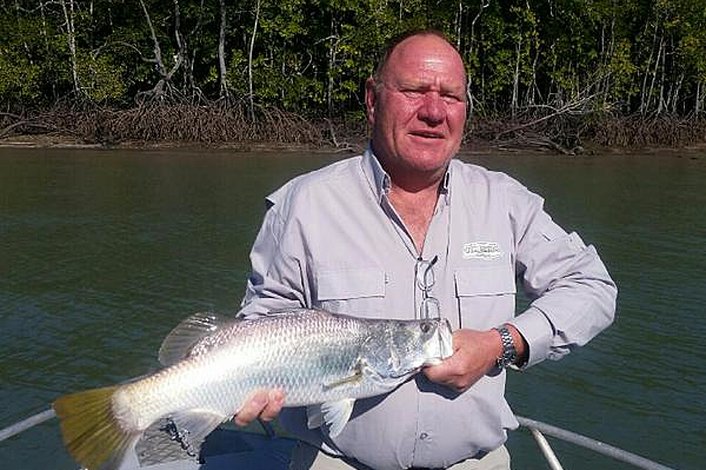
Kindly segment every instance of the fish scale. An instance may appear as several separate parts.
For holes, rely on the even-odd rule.
[[[211,314],[197,314],[185,320],[168,335],[160,350],[160,358],[167,367],[149,376],[121,385],[72,394],[59,398],[53,405],[61,421],[63,439],[71,455],[87,468],[116,468],[125,453],[135,446],[146,429],[159,420],[167,420],[164,430],[170,439],[177,441],[189,455],[194,454],[207,434],[224,421],[231,418],[252,393],[258,390],[278,388],[285,392],[285,406],[322,405],[321,423],[310,415],[310,426],[327,425],[332,436],[340,432],[350,416],[354,400],[389,392],[417,372],[425,365],[436,364],[451,355],[451,332],[448,322],[440,319],[424,320],[365,319],[317,310],[298,309],[286,312],[279,312],[256,319],[221,319]]]

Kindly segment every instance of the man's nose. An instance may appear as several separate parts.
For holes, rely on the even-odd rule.
[[[428,123],[429,124],[438,124],[444,121],[445,115],[445,111],[444,104],[439,93],[436,91],[429,91],[424,94],[422,105],[418,112],[419,119]]]

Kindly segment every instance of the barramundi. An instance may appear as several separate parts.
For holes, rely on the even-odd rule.
[[[161,429],[175,440],[191,455],[195,454],[205,437],[220,424],[230,419],[254,391],[265,389],[281,389],[285,394],[285,407],[309,406],[309,427],[324,426],[331,435],[339,434],[350,417],[355,400],[389,392],[426,366],[439,363],[452,354],[451,330],[447,321],[440,319],[405,320],[367,319],[331,313],[320,310],[299,309],[278,312],[254,319],[224,318],[208,313],[195,314],[182,322],[166,337],[159,351],[159,360],[165,367],[155,373],[122,384],[65,395],[54,401],[54,408],[61,422],[62,437],[71,455],[87,469],[116,469],[153,423],[166,420],[168,424]]]

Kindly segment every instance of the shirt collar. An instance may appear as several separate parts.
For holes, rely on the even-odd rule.
[[[449,192],[452,167],[451,162],[450,161],[448,165],[447,164],[447,169],[444,176],[440,186],[440,191],[439,189],[440,194],[448,194]]]
[[[363,170],[378,201],[381,202],[383,198],[387,193],[391,186],[391,177],[385,172],[369,145],[364,152],[362,164]]]
[[[362,165],[364,174],[365,174],[378,201],[382,201],[383,197],[387,194],[391,186],[391,179],[389,175],[382,167],[378,159],[374,154],[369,144],[363,155]],[[448,199],[451,177],[452,165],[450,161],[440,186],[439,193],[444,195]]]

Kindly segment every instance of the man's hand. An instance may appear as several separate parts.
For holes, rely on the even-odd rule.
[[[466,329],[461,329],[453,332],[453,355],[438,365],[425,368],[424,372],[429,380],[445,385],[459,392],[465,391],[491,370],[496,365],[496,360],[502,352],[502,344],[499,333],[495,330],[481,331]]]
[[[277,389],[271,390],[260,390],[251,395],[237,412],[234,418],[234,422],[240,426],[246,426],[259,417],[264,421],[271,421],[277,417],[283,406],[285,397],[284,392]]]

